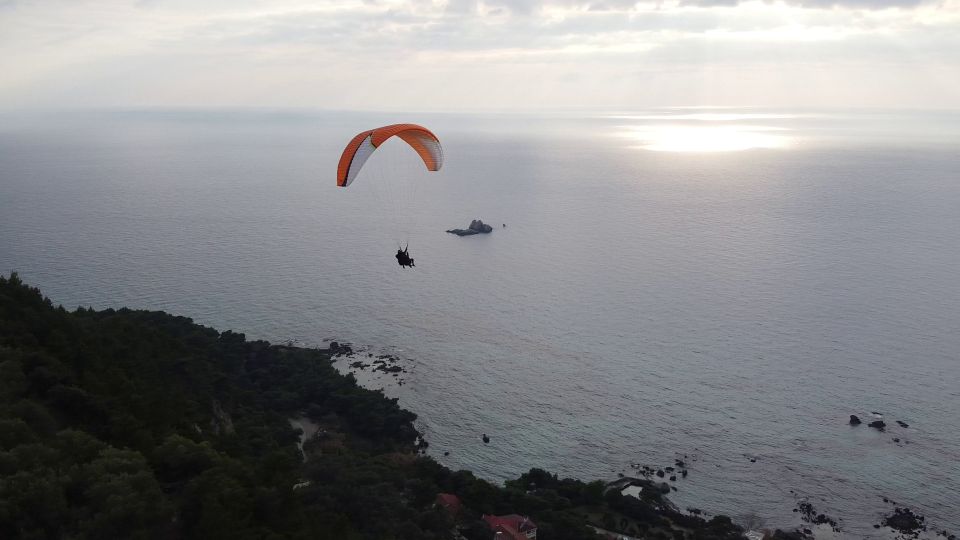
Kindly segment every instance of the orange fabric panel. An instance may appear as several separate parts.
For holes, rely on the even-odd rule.
[[[430,148],[425,144],[424,139],[425,136],[422,132],[412,131],[399,132],[398,136],[406,142],[418,153],[429,171],[434,171],[438,170],[438,162]]]
[[[439,141],[435,135],[427,129],[421,126],[414,124],[394,124],[377,128],[372,131],[373,135],[372,141],[374,146],[378,146],[391,137],[399,134],[403,132],[418,132],[426,135],[434,140]]]
[[[420,156],[429,170],[434,171],[438,170],[440,164],[429,147],[424,143],[424,139],[433,140],[439,145],[439,139],[429,130],[421,126],[414,124],[394,124],[373,130],[372,142],[374,146],[379,146],[388,139],[393,136],[399,136],[413,148]]]

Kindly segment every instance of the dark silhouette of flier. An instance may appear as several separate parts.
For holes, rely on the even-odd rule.
[[[414,260],[409,256],[408,249],[408,245],[402,249],[398,249],[396,256],[398,263],[401,267],[415,267]]]

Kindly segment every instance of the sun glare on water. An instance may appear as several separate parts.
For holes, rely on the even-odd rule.
[[[653,151],[670,152],[729,152],[756,149],[780,149],[790,147],[793,141],[783,132],[788,131],[782,128],[759,126],[739,126],[735,125],[717,126],[677,125],[653,125],[629,128],[628,137],[640,143],[640,148]]]

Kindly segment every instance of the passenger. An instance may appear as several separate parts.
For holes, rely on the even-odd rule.
[[[398,249],[396,256],[398,263],[401,267],[415,267],[414,260],[408,255],[408,246],[403,249]]]

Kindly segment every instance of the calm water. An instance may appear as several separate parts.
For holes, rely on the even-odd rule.
[[[671,465],[675,456],[689,455],[692,469],[673,497],[680,503],[780,526],[800,524],[792,510],[801,496],[837,519],[855,538],[873,534],[888,497],[919,510],[934,525],[960,531],[960,115],[952,113],[702,110],[693,108],[604,115],[522,117],[218,111],[6,114],[0,120],[0,270],[15,270],[64,305],[127,306],[166,310],[255,337],[312,344],[335,338],[402,355],[409,370],[401,387],[384,378],[364,378],[419,413],[433,452],[442,462],[500,480],[537,465],[584,479],[630,473],[630,464]],[[376,125],[413,119],[432,127],[444,142],[447,163],[441,173],[417,175],[402,146],[384,147],[382,162],[371,161],[371,173],[396,165],[401,177],[385,191],[372,176],[345,190],[333,186],[339,150],[356,131]],[[873,410],[911,425],[882,432],[846,425],[849,413],[869,420]],[[477,218],[506,226],[485,237],[459,238],[442,232]],[[398,240],[408,240],[418,267],[404,272],[391,257]]]

